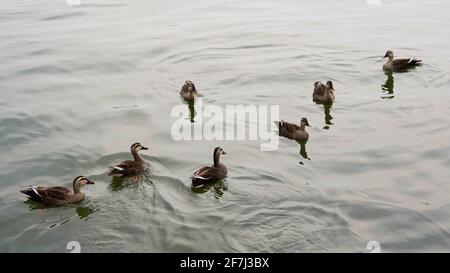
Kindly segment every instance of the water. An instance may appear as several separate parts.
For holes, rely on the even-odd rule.
[[[0,64],[0,186],[0,252],[65,252],[68,241],[80,241],[82,252],[201,252],[312,252],[365,252],[368,241],[378,241],[385,252],[410,251],[448,251],[450,247],[449,167],[450,163],[450,92],[449,1],[381,0],[381,5],[368,5],[365,0],[271,1],[180,1],[82,0],[82,6],[68,6],[64,0],[8,1],[3,2],[0,12]],[[281,119],[297,123],[303,115],[311,122],[310,139],[304,146],[283,138],[277,152],[261,152],[258,141],[174,141],[170,135],[172,107],[180,103],[179,88],[186,79],[193,80],[203,95],[203,104],[279,104]],[[83,203],[56,208],[38,208],[18,192],[29,185],[70,185],[76,175],[86,175],[97,182],[84,188],[87,198]],[[151,148],[143,155],[152,165],[151,174],[139,183],[112,181],[106,174],[107,167],[130,156],[129,147],[136,140]],[[212,149],[221,145],[228,154],[222,158],[230,170],[226,181],[200,191],[191,191],[189,178],[198,167],[211,162]],[[407,73],[385,74],[381,69],[386,49],[393,49],[398,57],[416,56],[424,60],[424,65]],[[335,84],[337,100],[331,109],[312,103],[312,85],[317,80],[330,80]]]

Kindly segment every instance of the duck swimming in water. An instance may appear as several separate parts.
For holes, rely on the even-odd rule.
[[[193,82],[189,80],[187,80],[184,84],[181,89],[180,94],[183,98],[183,99],[187,101],[192,102],[195,100],[195,96],[198,96],[199,94]]]
[[[192,178],[192,185],[195,187],[201,186],[205,184],[215,182],[224,178],[227,176],[227,167],[223,164],[219,162],[221,155],[226,154],[221,147],[215,147],[213,154],[213,160],[214,164],[211,166],[206,166],[199,169],[195,172]]]
[[[148,148],[143,146],[139,143],[135,143],[131,145],[131,153],[133,156],[134,160],[127,160],[120,163],[110,168],[110,170],[108,174],[109,176],[118,177],[128,176],[133,175],[137,175],[141,173],[147,169],[147,164],[146,162],[139,153],[139,151],[144,150],[148,150]]]
[[[388,58],[388,61],[383,65],[383,69],[387,71],[395,71],[393,72],[399,71],[406,70],[422,64],[422,61],[417,59],[414,57],[402,59],[394,59],[394,54],[392,50],[388,50],[385,55],[384,58]]]
[[[73,181],[73,191],[68,188],[60,186],[44,187],[35,187],[33,186],[25,190],[20,191],[27,195],[29,199],[46,205],[53,206],[58,206],[68,204],[82,202],[85,198],[85,194],[81,190],[82,187],[87,184],[96,184],[92,181],[83,176],[77,176]]]
[[[314,102],[319,103],[332,103],[336,100],[335,99],[334,89],[332,81],[327,81],[326,85],[319,81],[318,81],[314,83],[313,100]]]
[[[309,135],[306,129],[307,125],[309,127],[311,126],[306,118],[302,118],[300,124],[300,126],[295,124],[289,123],[282,120],[278,121],[274,122],[278,125],[279,129],[279,135],[284,137],[298,141],[306,141],[309,139]]]

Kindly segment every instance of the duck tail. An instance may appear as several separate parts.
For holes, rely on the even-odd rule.
[[[209,179],[212,177],[208,177],[206,178],[199,175],[193,175],[195,176],[191,177],[192,181],[192,185],[195,187],[197,187],[205,184],[209,182]]]
[[[203,186],[203,185],[207,183],[205,182],[207,181],[196,178],[192,178],[192,186],[195,187]]]
[[[123,170],[122,168],[115,166],[117,167],[111,167],[109,172],[108,173],[109,176],[116,177],[120,177],[124,175]]]
[[[34,187],[31,187],[25,190],[21,190],[22,193],[26,195],[28,195],[29,199],[30,199],[36,202],[41,202],[42,200],[41,196],[40,195]]]
[[[414,65],[420,65],[422,64],[422,60],[418,59],[415,58],[415,56],[411,58],[410,57],[410,61],[408,61]]]

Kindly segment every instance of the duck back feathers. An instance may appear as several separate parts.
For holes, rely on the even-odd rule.
[[[198,95],[197,89],[192,81],[187,80],[182,87],[180,91],[180,95],[187,101],[193,101],[195,100],[195,96]]]
[[[300,126],[295,124],[286,122],[282,120],[274,123],[278,125],[279,131],[279,135],[287,138],[299,141],[305,141],[309,139],[309,135],[305,128],[305,127],[310,125],[306,118],[302,118]]]
[[[317,103],[333,103],[335,99],[334,89],[333,84],[331,81],[327,81],[326,85],[319,81],[318,81],[314,83],[313,97],[313,101]]]

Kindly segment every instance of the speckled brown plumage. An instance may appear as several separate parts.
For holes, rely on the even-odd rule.
[[[314,83],[313,100],[314,102],[319,103],[333,103],[335,99],[334,89],[333,84],[331,81],[327,81],[326,85],[319,81],[318,81]]]
[[[385,55],[384,58],[388,58],[388,61],[383,65],[383,69],[389,71],[401,71],[409,69],[417,66],[422,64],[422,61],[417,59],[414,57],[402,59],[394,59],[394,54],[392,50],[388,50]]]
[[[283,121],[275,122],[278,126],[279,130],[279,135],[287,138],[299,141],[305,141],[309,139],[309,135],[306,131],[306,126],[310,126],[308,121],[306,118],[302,118],[300,125],[301,126]]]
[[[94,184],[96,183],[88,179],[83,176],[79,176],[74,179],[73,184],[73,191],[68,188],[59,186],[47,187],[31,187],[27,189],[20,191],[27,195],[31,200],[51,206],[57,206],[67,204],[80,202],[84,200],[85,196],[83,192],[81,192],[81,187],[87,184]]]
[[[108,175],[111,176],[117,177],[137,175],[141,173],[146,170],[148,166],[147,162],[143,159],[139,153],[140,150],[148,150],[148,148],[144,147],[139,143],[134,143],[131,147],[131,152],[133,156],[134,160],[126,160],[110,168]]]
[[[226,154],[221,147],[215,147],[213,154],[214,164],[211,166],[205,166],[197,170],[192,178],[192,186],[197,187],[208,183],[212,183],[227,177],[227,169],[225,165],[219,162],[221,154]]]
[[[197,90],[193,82],[188,80],[187,80],[182,87],[180,91],[180,95],[182,96],[184,100],[189,101],[191,102],[195,100],[195,96],[197,96],[199,95]]]

